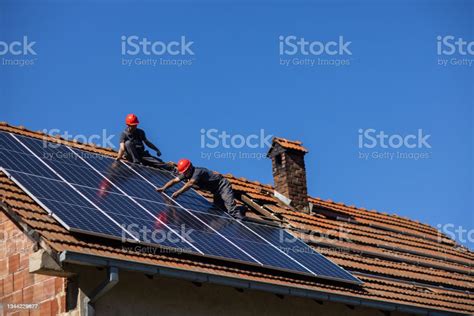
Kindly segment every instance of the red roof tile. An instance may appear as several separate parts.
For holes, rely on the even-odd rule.
[[[302,146],[302,142],[298,141],[293,141],[282,138],[277,137],[273,137],[273,142],[278,144],[284,148],[293,150],[300,151],[307,153],[309,151],[304,147]]]

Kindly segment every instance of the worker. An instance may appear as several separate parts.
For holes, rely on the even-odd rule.
[[[125,120],[127,127],[122,133],[120,139],[120,147],[117,155],[116,160],[122,159],[124,156],[129,161],[133,163],[169,170],[175,169],[172,164],[164,163],[160,158],[154,157],[145,149],[145,145],[155,151],[158,157],[161,156],[160,150],[151,142],[147,138],[144,131],[137,127],[139,123],[138,117],[134,114],[127,115]]]
[[[188,190],[193,186],[209,191],[213,194],[214,203],[219,209],[227,211],[233,218],[241,219],[245,217],[245,212],[244,208],[237,206],[234,200],[234,194],[230,182],[220,174],[211,171],[205,168],[198,167],[194,167],[188,159],[180,159],[177,165],[177,168],[179,175],[165,184],[164,186],[156,189],[157,192],[162,192],[181,181],[185,181],[186,182],[183,187],[174,192],[171,197],[176,198],[180,195]]]

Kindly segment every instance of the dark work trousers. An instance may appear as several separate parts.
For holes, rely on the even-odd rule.
[[[151,156],[148,151],[144,150],[142,146],[137,146],[134,142],[130,141],[125,141],[126,157],[130,162],[135,163],[140,163],[146,166],[154,167],[155,168],[164,169],[172,171],[174,167],[164,162],[160,159],[156,157]]]
[[[214,192],[214,204],[219,208],[228,212],[232,217],[241,219],[241,218],[245,217],[245,213],[244,209],[236,205],[234,198],[234,193],[230,183],[227,179],[223,178],[220,180],[218,188],[216,192]]]

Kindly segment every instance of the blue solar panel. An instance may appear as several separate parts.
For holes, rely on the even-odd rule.
[[[19,153],[27,153],[27,149],[23,146],[17,141],[15,139],[12,135],[6,132],[0,132],[0,150],[6,150],[13,151]]]
[[[249,231],[253,232],[254,238],[246,238],[246,240],[251,242],[244,243],[240,240],[235,242],[255,258],[265,265],[281,267],[302,272],[309,272],[324,278],[333,279],[340,279],[355,283],[361,283],[358,279],[314,250],[303,242],[281,229],[269,226],[246,222],[244,223],[233,220],[227,213],[217,209],[203,197],[194,190],[190,190],[181,195],[177,200],[178,204],[191,211],[198,217],[207,222],[211,223],[216,221],[221,223],[227,221],[233,224],[228,225],[222,225],[222,228],[215,228],[222,234],[234,241],[233,236],[237,236],[233,233],[229,233],[227,229],[236,227],[246,230],[242,226],[247,227]],[[161,171],[150,168],[136,167],[131,167],[138,173],[156,186],[161,186],[168,181],[172,177],[165,171]],[[213,215],[202,214],[203,212],[213,214]]]
[[[62,145],[46,143],[37,139],[0,132],[0,151],[1,165],[25,190],[48,210],[67,228],[74,231],[116,238],[120,237],[133,238],[142,243],[170,247],[176,250],[191,252],[201,255],[240,261],[255,265],[260,265],[342,281],[356,283],[360,281],[301,241],[281,229],[248,222],[237,221],[205,199],[194,190],[190,190],[181,195],[176,201],[163,194],[157,193],[154,187],[161,186],[175,176],[169,172],[141,166],[131,165],[105,156],[94,154]],[[178,189],[180,185],[166,192],[169,194]]]
[[[0,154],[1,168],[20,171],[54,179],[56,175],[48,169],[30,152],[10,135],[4,132],[0,132]]]
[[[95,234],[120,238],[124,235],[122,229],[103,214],[99,212],[95,209],[69,186],[65,183],[61,181],[45,178],[10,170],[7,170],[8,174],[28,192],[33,197],[49,211],[51,211],[55,216],[66,228],[80,232],[90,232]],[[130,236],[125,235],[125,238]]]
[[[24,154],[19,153],[0,149],[0,155],[1,167],[8,170],[14,170],[21,171],[44,177],[51,178],[56,178],[55,174],[44,166],[37,158],[32,155]]]
[[[142,206],[146,201],[138,201],[138,196],[144,198],[143,192],[148,192],[149,197],[152,197],[155,202],[153,211],[161,212],[165,208],[169,208],[164,196],[156,192],[153,187],[139,178],[134,172],[128,177],[117,176],[111,171],[109,175],[108,181],[96,171],[91,168],[81,159],[73,159],[73,163],[69,164],[67,160],[59,157],[68,157],[68,152],[74,154],[71,150],[61,145],[55,148],[48,148],[48,163],[53,169],[64,177],[79,192],[111,218],[124,226],[125,230],[130,231],[133,227],[140,228],[140,233],[136,236],[140,241],[145,242],[150,239],[147,234],[156,230],[156,222],[160,214],[154,214],[145,207],[141,208],[129,198],[137,198],[135,201]],[[192,236],[193,240],[190,244],[196,244],[195,249],[208,249],[205,254],[213,256],[245,261],[256,263],[252,258],[233,244],[211,229],[207,230],[196,227],[195,218],[181,208],[177,209],[182,221],[173,224],[180,226],[184,225],[193,230]],[[88,161],[97,165],[105,159],[109,164],[109,171],[115,169],[120,170],[119,175],[130,169],[121,163],[103,156],[90,156],[83,152],[81,156]],[[24,137],[19,137],[20,141],[26,145],[39,157],[43,148],[42,142],[35,139]],[[166,239],[158,244],[179,249],[190,249],[190,246],[176,243],[169,243]],[[162,226],[159,230],[165,230],[165,234],[169,233],[166,226]],[[119,189],[123,191],[123,194],[119,193]],[[139,220],[139,227],[135,227]]]
[[[353,280],[355,282],[359,282],[357,278],[353,277],[352,275],[323,256],[315,251],[301,240],[293,236],[287,232],[281,229],[269,226],[252,223],[243,224],[272,244],[277,246],[281,250],[300,263],[311,270],[316,275],[328,278]]]
[[[188,190],[179,196],[178,201],[180,205],[189,210],[195,212],[200,212],[212,214],[220,216],[230,217],[224,211],[219,209],[212,204],[200,195],[194,190]],[[161,171],[154,169],[145,167],[135,166],[131,166],[131,168],[137,173],[144,179],[150,183],[152,183],[154,187],[161,187],[174,176],[166,171]],[[178,183],[177,185],[166,191],[170,195],[182,187],[182,183]]]

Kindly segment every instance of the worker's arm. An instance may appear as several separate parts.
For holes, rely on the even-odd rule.
[[[176,178],[173,179],[167,182],[163,187],[157,188],[156,189],[157,192],[163,192],[167,189],[171,187],[177,183],[180,182],[180,179],[176,177]]]
[[[116,160],[122,159],[123,156],[125,152],[125,144],[122,142],[121,141],[118,153],[116,157]]]
[[[188,190],[194,185],[195,181],[196,180],[192,179],[185,183],[185,184],[182,188],[173,193],[171,197],[173,198],[177,198],[180,195]]]
[[[161,156],[161,151],[152,143],[148,140],[146,140],[148,139],[144,140],[144,142],[147,146],[155,151],[156,151],[157,155],[157,156]]]
[[[155,151],[156,151],[158,157],[161,156],[161,151],[151,142],[147,139],[145,132],[143,132],[142,135],[142,139],[145,144],[150,148]]]

